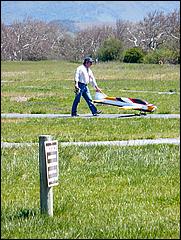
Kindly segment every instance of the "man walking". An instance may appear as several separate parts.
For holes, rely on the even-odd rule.
[[[91,95],[89,89],[87,85],[90,83],[94,87],[96,91],[101,92],[101,89],[98,87],[94,76],[93,73],[90,68],[94,60],[90,57],[86,57],[84,60],[83,64],[77,68],[75,75],[75,90],[76,94],[75,98],[73,102],[71,114],[72,117],[78,116],[77,112],[77,108],[80,101],[81,96],[83,96],[83,97],[87,103],[91,112],[92,112],[93,116],[97,116],[97,115],[102,112],[98,110],[97,109],[94,104],[93,104]]]

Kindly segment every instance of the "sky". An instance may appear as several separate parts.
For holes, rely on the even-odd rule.
[[[77,21],[85,21],[86,19],[92,21],[94,15],[96,21],[110,21],[114,20],[119,17],[125,20],[135,21],[143,19],[143,16],[148,12],[156,9],[161,10],[167,12],[171,10],[180,8],[180,1],[1,1],[1,20],[7,24],[11,24],[15,19],[22,20],[28,16],[38,19],[45,20],[49,21],[57,19],[67,19]]]

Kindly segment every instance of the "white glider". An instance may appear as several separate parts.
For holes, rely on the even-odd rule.
[[[105,94],[102,92],[96,92],[95,97],[95,98],[93,101],[94,103],[103,104],[109,105],[116,106],[123,110],[138,110],[141,112],[153,112],[158,108],[153,104],[151,104],[147,102],[144,100],[134,98],[116,97],[110,97]]]

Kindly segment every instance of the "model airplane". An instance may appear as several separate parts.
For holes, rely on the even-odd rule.
[[[157,107],[153,104],[151,104],[147,102],[144,100],[134,98],[116,97],[109,97],[105,94],[102,92],[96,92],[95,97],[95,98],[93,101],[94,103],[103,104],[109,105],[116,106],[123,110],[139,110],[140,112],[140,114],[144,112],[154,112]]]

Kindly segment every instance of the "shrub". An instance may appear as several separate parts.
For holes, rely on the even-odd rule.
[[[102,47],[99,48],[98,52],[98,56],[99,60],[104,61],[120,60],[121,59],[123,50],[122,43],[120,40],[113,38],[109,38],[105,40],[102,46]]]
[[[161,60],[164,63],[170,63],[174,64],[179,63],[179,57],[177,53],[172,50],[163,48],[162,49],[158,49],[154,51],[149,52],[144,58],[144,63],[158,64]]]
[[[137,47],[133,47],[135,48],[131,48],[127,50],[126,51],[124,55],[123,62],[130,63],[139,63],[143,62],[144,52],[142,51],[143,50]]]

